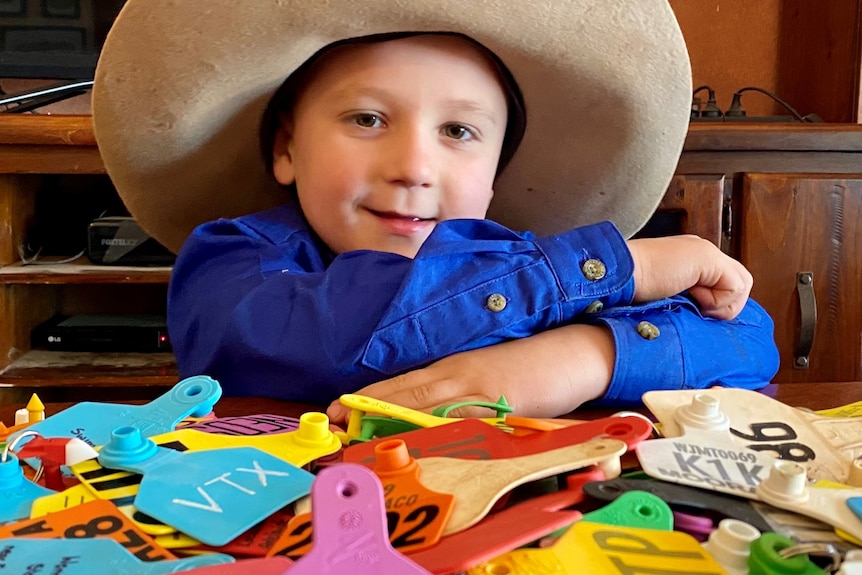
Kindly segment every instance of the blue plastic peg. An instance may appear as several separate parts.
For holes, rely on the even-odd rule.
[[[17,457],[10,453],[6,453],[0,460],[0,523],[29,518],[33,501],[41,497],[54,494],[55,492],[34,483],[25,478]]]

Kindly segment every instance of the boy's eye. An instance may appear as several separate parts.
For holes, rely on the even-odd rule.
[[[443,130],[444,135],[450,138],[458,140],[466,140],[474,137],[473,131],[469,128],[460,124],[449,124],[444,127]]]
[[[362,113],[356,114],[353,118],[353,120],[358,126],[366,128],[371,128],[378,127],[382,125],[382,121],[379,116],[369,113]]]

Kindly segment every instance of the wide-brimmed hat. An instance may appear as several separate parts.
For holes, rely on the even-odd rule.
[[[537,2],[506,0],[128,0],[107,37],[96,72],[93,100],[94,130],[105,166],[124,203],[143,228],[175,252],[196,225],[222,217],[233,217],[285,203],[287,195],[266,170],[258,148],[258,129],[266,105],[282,81],[317,51],[335,41],[396,32],[453,32],[467,35],[495,53],[513,75],[523,94],[528,124],[517,153],[497,181],[489,217],[514,229],[548,234],[609,218],[628,237],[641,228],[656,208],[675,170],[688,126],[691,97],[691,70],[682,35],[667,0],[552,0]]]

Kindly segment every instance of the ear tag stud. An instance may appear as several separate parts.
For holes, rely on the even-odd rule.
[[[676,411],[676,419],[684,434],[672,438],[658,439],[642,442],[636,448],[637,457],[644,471],[653,478],[754,499],[755,488],[765,477],[775,460],[769,453],[746,448],[735,441],[729,430],[729,419],[719,408],[718,401],[711,394],[700,393],[694,395],[690,404],[681,406]]]
[[[224,545],[274,512],[309,492],[314,475],[259,450],[247,447],[183,453],[159,447],[133,427],[121,427],[114,431],[110,442],[99,452],[99,461],[103,466],[145,475],[134,500],[137,509],[208,545]]]
[[[580,521],[625,527],[629,527],[669,531],[673,531],[673,513],[668,504],[656,496],[642,491],[631,491],[623,494],[611,503],[597,510],[585,514]]]
[[[209,413],[223,392],[218,382],[206,376],[194,376],[177,383],[169,392],[144,405],[125,405],[89,402],[82,402],[32,425],[28,429],[46,437],[77,437],[93,447],[105,445],[111,438],[111,432],[119,426],[132,426],[137,428],[145,438],[171,431],[185,416]]]
[[[789,461],[776,461],[771,469],[768,478],[758,485],[756,493],[760,500],[773,506],[819,520],[841,530],[858,539],[862,538],[862,521],[848,506],[848,502],[855,497],[862,495],[862,489],[839,489],[809,486],[805,468],[799,464]]]
[[[708,390],[652,391],[642,395],[644,403],[661,423],[665,437],[677,437],[685,433],[675,414],[681,407],[691,405],[695,395],[707,394],[720,403],[723,414],[728,418],[734,442],[738,445],[774,456],[779,459],[804,463],[810,478],[836,481],[846,483],[852,461],[862,454],[862,426],[857,418],[839,418],[824,416],[794,408],[758,392],[735,388],[717,388]]]
[[[500,459],[535,454],[600,438],[620,439],[630,448],[647,438],[651,432],[650,424],[639,417],[611,417],[526,435],[513,435],[474,419],[457,420],[447,425],[413,431],[390,439],[404,439],[412,457],[418,459],[435,456],[477,460]],[[343,452],[343,461],[363,464],[370,467],[375,463],[374,447],[384,440],[374,440],[366,443],[353,444]]]
[[[371,415],[361,416],[360,433],[358,437],[352,438],[351,443],[360,443],[369,441],[375,438],[388,438],[390,436],[424,428],[408,422],[390,417]]]
[[[258,415],[219,417],[209,420],[196,422],[182,427],[184,429],[192,429],[214,434],[240,436],[254,436],[284,433],[297,430],[300,422],[297,418],[273,414],[256,414]]]
[[[5,539],[0,542],[0,549],[3,553],[5,570],[15,574],[55,573],[65,575],[86,575],[116,573],[133,573],[137,575],[159,575],[191,570],[197,567],[233,562],[233,557],[220,554],[202,555],[183,559],[147,562],[137,558],[112,539]]]
[[[455,505],[443,534],[448,535],[467,529],[482,519],[501,496],[515,487],[524,483],[596,464],[609,477],[616,477],[620,471],[620,456],[627,450],[624,442],[613,439],[600,439],[521,457],[480,461],[472,461],[441,457],[417,459],[422,484],[433,491],[454,494]],[[475,479],[481,476],[481,482]]]
[[[0,459],[0,523],[24,519],[29,517],[32,505],[35,500],[46,495],[52,495],[56,493],[26,479],[20,466],[18,458],[5,450]]]
[[[213,434],[185,428],[173,431],[153,437],[154,441],[161,443],[179,441],[190,451],[198,451],[239,447],[253,447],[296,466],[301,467],[312,461],[336,452],[341,448],[341,442],[329,428],[329,419],[325,414],[317,412],[307,412],[301,416],[299,428],[295,431],[273,435],[247,436],[236,436]]]
[[[517,549],[469,570],[467,575],[486,575],[490,573],[504,573],[508,575],[531,575],[535,573],[685,573],[691,575],[712,575],[725,574],[720,565],[691,536],[680,532],[618,527],[580,521],[572,526],[552,547],[541,549]]]
[[[755,509],[749,501],[705,490],[667,482],[644,479],[615,478],[610,480],[585,484],[583,489],[585,496],[600,501],[612,501],[629,491],[646,491],[666,502],[673,509],[678,508],[702,510],[705,515],[736,519],[750,524],[762,531],[769,531],[773,528]]]
[[[457,418],[445,418],[432,415],[373,398],[355,394],[344,394],[339,397],[340,403],[351,409],[347,430],[348,443],[362,436],[362,418],[368,414],[376,414],[393,418],[424,428],[433,427],[447,424],[457,420]],[[491,425],[505,424],[505,417],[495,418],[477,418]]]
[[[383,489],[379,479],[367,468],[352,464],[339,464],[324,469],[317,475],[312,488],[312,511],[315,537],[312,550],[289,569],[290,575],[377,575],[386,574],[411,575],[430,575],[430,573],[394,549],[389,542]]]

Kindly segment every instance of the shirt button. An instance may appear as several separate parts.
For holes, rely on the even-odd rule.
[[[637,330],[640,336],[648,340],[653,340],[658,338],[660,334],[660,330],[653,324],[649,322],[645,321],[641,321],[637,326]]]
[[[597,259],[588,259],[582,266],[582,272],[586,278],[592,281],[596,281],[605,277],[606,273],[606,267],[604,263]]]
[[[597,300],[589,304],[585,309],[585,313],[595,313],[599,312],[603,310],[603,303]]]
[[[489,296],[486,301],[486,305],[489,310],[495,312],[499,312],[504,310],[507,305],[507,301],[506,297],[498,293],[496,293]]]

